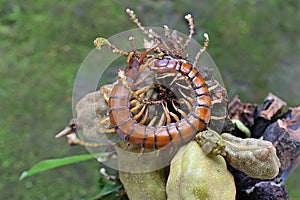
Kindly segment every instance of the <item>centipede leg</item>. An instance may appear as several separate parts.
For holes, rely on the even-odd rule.
[[[184,98],[188,100],[189,102],[193,102],[194,101],[192,97],[190,97],[185,94],[184,93],[181,89],[180,87],[178,90]]]
[[[100,121],[99,120],[99,124],[104,124],[110,122],[110,118],[108,117],[104,119]]]
[[[177,73],[165,73],[165,74],[161,76],[157,76],[156,79],[164,79],[170,77],[176,76],[179,74]]]
[[[159,121],[157,125],[157,127],[162,126],[163,126],[164,122],[165,124],[166,119],[166,115],[163,113],[162,112],[162,116]]]
[[[218,87],[220,86],[216,84],[214,85],[212,85],[208,87],[209,92],[210,92],[217,88]]]
[[[187,80],[187,77],[184,76],[183,77],[181,73],[177,73],[175,77],[170,84],[171,87],[173,85],[175,81],[186,80]]]
[[[146,62],[145,64],[141,65],[139,71],[140,73],[144,72],[145,69],[150,65],[152,65],[150,63],[154,61],[155,57],[151,58],[149,58]]]
[[[176,82],[176,86],[177,84],[178,86],[187,90],[191,90],[192,88],[190,85],[186,86],[183,85]]]
[[[212,102],[212,104],[222,103],[224,101],[221,99],[218,99],[210,101]]]
[[[182,116],[184,118],[187,116],[185,112],[175,106],[177,105],[174,104],[174,100],[172,100],[172,105],[175,110],[175,111],[179,112]]]
[[[146,92],[147,90],[155,88],[155,86],[153,85],[149,85],[151,86],[146,86],[134,92],[136,94],[134,95],[139,95]]]
[[[103,94],[103,97],[106,103],[107,102],[109,101],[109,97],[111,93],[112,89],[108,87],[103,86],[103,87],[100,88],[101,93]]]
[[[139,80],[135,83],[135,86],[138,86],[143,83],[149,78],[153,77],[153,73],[149,73],[151,74],[148,74]]]
[[[139,154],[138,153],[138,158],[142,156],[145,150],[146,149],[142,147]]]
[[[221,120],[226,118],[226,114],[225,116],[211,116],[211,120]]]
[[[186,80],[186,77],[182,76],[182,74],[180,73],[167,73],[161,76],[156,77],[156,79],[164,79],[170,77],[174,77],[174,78],[170,83],[169,85],[171,86],[173,85],[175,81]]]
[[[142,103],[139,104],[136,106],[130,109],[130,112],[133,113],[137,112],[138,110],[144,106],[144,104],[140,104]]]
[[[106,134],[115,133],[115,131],[116,133],[115,128],[110,128],[112,129],[104,129],[100,131],[99,129],[98,132],[102,134]]]
[[[160,154],[161,149],[160,151],[158,148],[156,156],[158,158]]]
[[[129,141],[128,143],[127,141],[123,149],[126,150],[127,150],[130,145]]]
[[[158,117],[159,116],[154,116],[149,123],[148,126],[154,126],[155,123]]]
[[[105,134],[115,133],[115,131],[116,133],[115,128],[109,128],[111,129],[106,128],[108,129],[102,129],[100,132],[100,130],[97,132]],[[100,125],[106,124],[110,123],[110,118],[108,117],[100,121],[99,122]]]
[[[169,112],[169,114],[173,117],[176,122],[178,122],[180,120],[178,116],[172,112]]]
[[[167,107],[167,105],[166,105],[164,106],[163,107],[163,108],[165,112],[167,120],[167,124],[171,123],[171,117],[169,116],[172,116],[176,122],[180,120],[178,116],[172,112],[169,111]]]
[[[139,101],[135,99],[134,99],[130,101],[130,105],[132,106],[138,103]]]
[[[187,107],[190,112],[194,109],[193,108],[190,102],[183,98],[179,100],[184,102],[183,103],[187,106]]]
[[[138,114],[133,117],[136,121],[137,120],[142,116],[144,112],[147,107],[147,106],[145,103],[142,108]]]
[[[149,111],[148,107],[147,107],[143,118],[141,119],[139,123],[141,124],[145,124],[147,120],[149,115]]]
[[[222,120],[226,118],[226,114],[223,116],[211,116],[211,120]],[[223,100],[221,97],[220,99],[216,99],[211,101],[212,103],[212,105],[220,103],[224,102],[223,101]],[[214,85],[217,86],[218,88],[218,85]]]
[[[166,124],[170,124],[171,122],[171,118],[169,113],[170,113],[167,107],[167,105],[164,105],[163,103],[161,104],[164,110],[164,111],[166,118]]]

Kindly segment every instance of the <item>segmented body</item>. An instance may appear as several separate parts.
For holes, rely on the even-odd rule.
[[[140,75],[139,69],[141,65],[141,59],[133,55],[129,60],[128,65],[125,72],[126,80],[130,89],[127,88],[120,79],[114,86],[111,93],[108,104],[109,108],[109,115],[111,123],[115,126],[116,131],[119,136],[127,141],[131,144],[141,145],[142,148],[152,148],[159,149],[164,147],[171,143],[176,146],[186,143],[193,139],[197,132],[204,130],[209,122],[211,113],[211,108],[212,104],[208,88],[204,80],[196,68],[187,63],[168,57],[169,58],[164,57],[159,60],[155,60],[153,70],[157,73],[163,73],[174,72],[181,73],[189,82],[194,93],[193,108],[191,112],[185,117],[176,122],[170,123],[166,125],[157,127],[144,125],[135,120],[130,110],[130,101],[132,98],[132,91],[136,90],[135,84]]]

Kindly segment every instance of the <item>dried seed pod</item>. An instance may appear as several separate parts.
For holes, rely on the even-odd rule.
[[[170,171],[167,183],[167,191],[168,199],[172,200],[177,199],[205,199],[209,200],[220,199],[235,199],[236,190],[233,177],[229,171],[227,170],[226,163],[223,157],[219,155],[210,155],[206,156],[199,145],[194,140],[188,144],[180,148],[176,155],[171,162]]]
[[[226,146],[225,149],[226,154],[225,158],[228,163],[234,168],[243,172],[249,176],[254,178],[265,179],[271,179],[277,176],[279,171],[280,163],[278,158],[276,155],[276,150],[272,144],[272,143],[268,141],[250,138],[243,139],[239,138],[227,133],[223,133],[221,136]]]

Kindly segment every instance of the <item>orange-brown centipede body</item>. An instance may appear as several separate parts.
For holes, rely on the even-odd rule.
[[[181,73],[189,82],[194,93],[193,108],[191,112],[185,117],[176,122],[173,122],[163,126],[156,127],[143,125],[133,118],[133,115],[130,111],[130,101],[132,97],[132,93],[135,89],[135,83],[140,75],[139,69],[143,62],[143,60],[146,56],[153,48],[146,51],[141,55],[129,54],[127,61],[128,65],[125,71],[125,77],[127,85],[124,85],[122,80],[119,80],[114,86],[111,93],[108,104],[109,108],[109,115],[111,123],[115,126],[116,131],[119,136],[127,141],[131,144],[141,145],[142,148],[151,148],[160,149],[166,146],[172,142],[173,145],[178,146],[191,140],[195,137],[196,133],[205,129],[210,120],[212,102],[210,96],[208,88],[204,80],[196,68],[189,64],[178,59],[173,58],[168,55],[154,61],[154,65],[153,70],[157,73],[165,73],[172,72]]]

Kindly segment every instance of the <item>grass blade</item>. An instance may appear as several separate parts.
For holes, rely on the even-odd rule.
[[[24,171],[21,175],[19,179],[21,180],[29,176],[31,176],[37,173],[52,169],[63,166],[79,162],[84,161],[91,159],[95,159],[96,158],[92,155],[90,154],[87,154],[83,155],[79,155],[62,158],[57,159],[53,159],[45,160],[41,161],[36,164],[30,169],[28,171]],[[104,157],[108,155],[108,153],[101,153],[96,156],[98,157]]]

